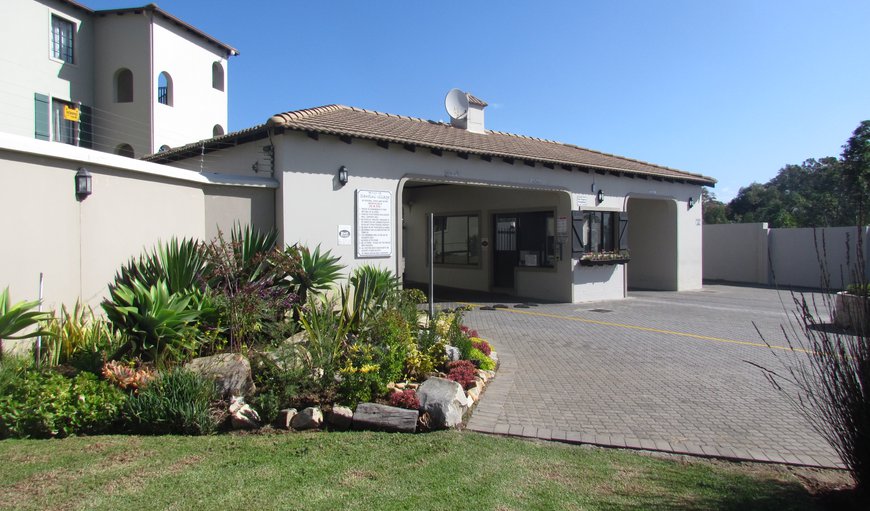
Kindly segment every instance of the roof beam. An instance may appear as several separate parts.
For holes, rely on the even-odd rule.
[[[352,137],[351,137],[347,135],[340,135],[339,138],[341,141],[346,143],[347,144],[351,144],[352,142]]]
[[[560,168],[567,171],[571,171],[572,169],[573,168],[569,165],[562,164],[561,166],[560,164]]]
[[[523,160],[523,163],[527,166],[531,167],[535,167],[535,162],[531,160]]]
[[[555,168],[554,164],[545,162],[545,163],[541,164],[546,168],[551,169],[553,169]]]
[[[314,140],[319,140],[319,133],[317,132],[311,131],[307,131],[306,133],[308,137]]]
[[[469,154],[465,152],[458,152],[456,153],[458,157],[466,160],[469,158]]]
[[[381,140],[379,140],[376,142],[378,146],[384,149],[389,149],[389,142]]]
[[[514,158],[507,157],[503,157],[502,160],[506,163],[512,165],[514,164],[515,160]]]
[[[490,162],[492,161],[492,157],[488,155],[480,155],[480,159],[484,161]]]
[[[412,144],[403,144],[403,148],[408,151],[411,152],[415,152],[416,150],[416,146]]]
[[[432,154],[440,157],[443,155],[443,151],[441,149],[435,148],[431,148],[430,151]]]

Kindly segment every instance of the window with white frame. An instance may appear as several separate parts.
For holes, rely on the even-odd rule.
[[[52,14],[51,19],[51,57],[70,64],[74,63],[74,53],[75,24],[71,21],[56,15]]]

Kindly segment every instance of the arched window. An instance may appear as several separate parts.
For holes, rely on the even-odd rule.
[[[220,136],[225,134],[224,130],[222,126],[218,124],[215,124],[213,128],[213,136],[215,137]]]
[[[212,66],[212,82],[213,88],[224,92],[224,71],[223,67],[220,62],[214,62]]]
[[[174,101],[173,94],[173,85],[171,76],[165,72],[161,72],[158,79],[158,102],[165,105],[172,106]]]
[[[114,79],[115,101],[119,103],[133,102],[133,74],[128,68],[123,68],[116,71]]]
[[[134,152],[133,148],[130,144],[122,143],[117,146],[114,152],[118,155],[127,157],[132,158],[134,157]]]

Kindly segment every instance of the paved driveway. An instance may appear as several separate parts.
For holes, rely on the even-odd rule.
[[[789,293],[766,289],[708,284],[702,292],[633,292],[626,300],[580,304],[545,304],[525,309],[512,308],[516,303],[503,302],[511,308],[493,311],[475,310],[466,314],[466,323],[494,343],[502,363],[497,377],[488,387],[469,423],[469,430],[593,444],[826,467],[839,466],[839,458],[750,362],[778,370],[793,353],[782,349],[769,350],[756,332],[753,321],[773,346],[786,345],[780,326],[789,322],[783,305],[791,309]]]

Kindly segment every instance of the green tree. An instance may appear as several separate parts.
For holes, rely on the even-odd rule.
[[[705,224],[717,224],[728,223],[727,210],[726,205],[717,199],[715,194],[709,191],[707,187],[702,187],[702,194],[701,196],[703,212],[703,220]]]
[[[859,124],[846,144],[841,156],[842,162],[842,180],[844,196],[847,198],[849,205],[852,209],[853,217],[858,225],[865,225],[867,217],[868,195],[870,195],[870,120],[865,120]]]

